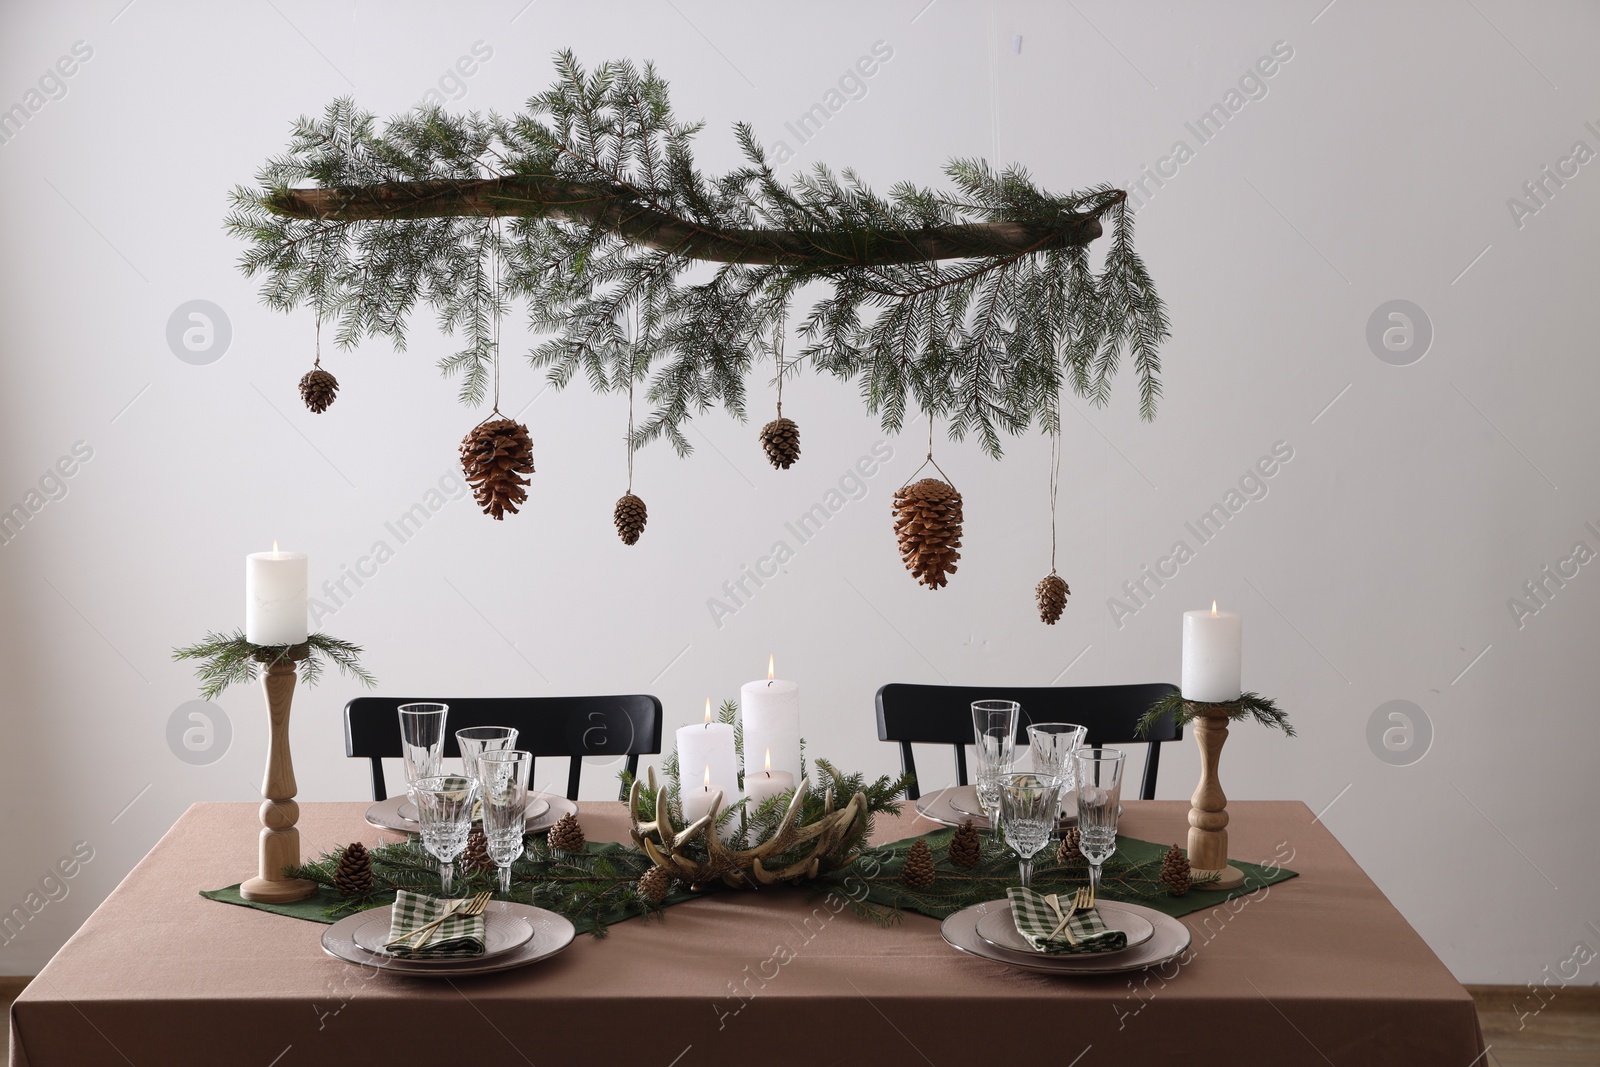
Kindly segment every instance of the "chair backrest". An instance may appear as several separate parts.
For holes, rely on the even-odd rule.
[[[1167,716],[1144,739],[1136,735],[1136,724],[1158,698],[1177,689],[1168,683],[1066,687],[957,686],[892,683],[882,686],[875,697],[879,740],[898,742],[905,773],[916,774],[912,743],[953,744],[959,784],[968,784],[964,746],[974,743],[971,702],[983,699],[1013,700],[1021,705],[1017,739],[1022,746],[1028,745],[1026,727],[1033,722],[1070,722],[1087,727],[1087,744],[1118,745],[1149,741],[1139,799],[1154,799],[1161,743],[1181,738],[1181,731]],[[921,793],[914,783],[909,794],[915,800]]]
[[[443,756],[457,758],[460,754],[454,731],[467,727],[495,725],[518,729],[517,748],[539,757],[571,756],[567,793],[569,800],[577,800],[583,756],[625,755],[629,774],[637,774],[638,755],[659,753],[663,714],[661,701],[650,695],[476,698],[430,697],[360,697],[348,701],[345,711],[346,755],[352,758],[370,758],[374,800],[387,799],[381,759],[402,756],[397,708],[402,704],[435,701],[449,705]]]

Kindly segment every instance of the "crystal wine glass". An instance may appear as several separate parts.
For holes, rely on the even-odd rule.
[[[504,896],[510,896],[511,865],[523,854],[528,785],[533,756],[529,752],[517,750],[494,750],[479,755],[477,764],[481,793],[483,826],[489,855],[498,867],[500,892]]]
[[[1089,863],[1091,895],[1097,899],[1102,864],[1115,853],[1122,781],[1124,769],[1124,752],[1110,747],[1088,746],[1077,749],[1074,756],[1076,774],[1079,841],[1079,850]]]
[[[1028,726],[1032,768],[1038,773],[1054,777],[1058,782],[1062,807],[1069,801],[1075,779],[1072,753],[1085,742],[1086,728],[1077,724],[1063,723],[1039,723]]]
[[[515,748],[518,732],[516,728],[497,726],[480,726],[460,729],[455,732],[462,761],[462,772],[464,776],[475,779],[479,777],[477,761],[484,752],[510,750]]]
[[[997,829],[1000,810],[1001,779],[1011,772],[1015,754],[1015,744],[1020,708],[1018,702],[1003,700],[980,700],[972,703],[978,803],[984,814]]]
[[[402,756],[408,786],[420,779],[437,776],[442,773],[442,756],[448,705],[441,703],[410,703],[398,706],[399,721],[402,739]]]
[[[418,807],[422,840],[425,847],[439,862],[442,897],[450,897],[453,892],[454,861],[464,851],[471,826],[473,807],[478,795],[479,785],[476,780],[460,776],[434,776],[417,779],[411,786],[411,797]]]
[[[1005,840],[1018,855],[1020,883],[1023,888],[1030,888],[1034,856],[1043,849],[1056,825],[1059,806],[1059,781],[1052,776],[1036,773],[1017,773],[1003,776],[1000,780],[999,801]]]

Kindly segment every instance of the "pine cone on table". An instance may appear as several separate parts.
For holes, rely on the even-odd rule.
[[[931,850],[925,839],[919,839],[909,850],[901,876],[902,882],[913,889],[929,889],[934,883],[936,874],[935,863]]]
[[[776,468],[786,470],[797,461],[800,455],[800,447],[798,425],[792,420],[781,416],[766,424],[760,432],[760,439],[770,463]]]
[[[475,828],[470,831],[462,858],[463,869],[469,872],[495,869],[495,864],[488,851],[486,835],[481,828]]]
[[[657,905],[662,903],[671,888],[674,878],[671,872],[661,866],[653,866],[642,875],[637,884],[639,894]]]
[[[618,500],[614,509],[614,522],[619,536],[625,545],[634,545],[639,540],[647,521],[647,508],[641,498],[629,492]]]
[[[975,869],[981,863],[982,847],[981,838],[971,819],[965,819],[956,830],[947,848],[947,858],[952,865],[964,869]]]
[[[549,830],[548,843],[552,849],[575,853],[583,849],[585,842],[585,836],[574,814],[566,814]]]
[[[903,562],[919,582],[934,590],[947,584],[947,575],[956,571],[955,561],[959,559],[963,522],[962,499],[960,493],[947,483],[933,478],[926,478],[896,491],[893,502],[895,529]]]
[[[1169,896],[1184,896],[1191,887],[1191,865],[1184,852],[1174,845],[1164,855],[1159,880],[1166,888]]]
[[[373,879],[371,859],[364,845],[359,841],[348,845],[341,853],[334,876],[334,887],[340,895],[347,898],[364,898],[372,893]]]
[[[1036,599],[1041,620],[1049,625],[1053,625],[1061,618],[1070,590],[1067,583],[1059,575],[1053,572],[1038,583],[1035,590]]]
[[[306,406],[312,413],[321,414],[334,402],[339,385],[334,375],[317,367],[303,375],[299,383],[299,391]]]
[[[534,473],[531,438],[526,426],[509,419],[503,418],[484,422],[468,433],[461,443],[460,452],[464,475],[473,488],[476,501],[485,513],[497,520],[503,520],[505,510],[515,514],[527,498],[528,475]]]
[[[1057,863],[1062,866],[1073,866],[1087,863],[1079,850],[1080,835],[1078,827],[1074,826],[1064,830],[1056,855]]]

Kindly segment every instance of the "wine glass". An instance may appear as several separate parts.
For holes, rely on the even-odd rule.
[[[500,751],[514,749],[518,735],[517,728],[498,726],[479,726],[460,729],[455,732],[462,761],[462,772],[464,776],[475,779],[479,777],[477,763],[478,758],[487,751]]]
[[[511,865],[523,854],[528,783],[533,757],[530,752],[507,749],[483,752],[478,758],[477,764],[482,803],[482,820],[489,855],[498,867],[501,895],[510,896]]]
[[[1001,779],[1012,771],[1020,706],[1017,702],[1004,700],[982,700],[971,703],[974,731],[974,743],[977,766],[977,799],[984,814],[997,828],[1000,805]]]
[[[437,776],[442,773],[442,756],[448,705],[442,703],[424,702],[399,705],[398,711],[402,742],[402,755],[408,787],[420,779]]]
[[[1059,806],[1059,781],[1052,776],[1036,773],[1005,774],[1000,780],[999,803],[1005,840],[1018,855],[1020,883],[1023,888],[1030,888],[1034,856],[1043,849],[1056,825]]]
[[[478,796],[479,784],[476,780],[460,776],[432,776],[418,779],[411,786],[411,796],[418,809],[422,840],[425,847],[439,862],[442,897],[450,897],[453,892],[454,861],[464,851],[471,826],[474,803]]]
[[[1063,807],[1067,802],[1075,781],[1072,753],[1084,744],[1087,732],[1085,727],[1068,723],[1037,723],[1027,727],[1033,769],[1038,773],[1052,776],[1059,782],[1060,802]]]
[[[1113,748],[1094,746],[1078,748],[1074,754],[1076,776],[1079,841],[1079,850],[1089,863],[1091,896],[1097,899],[1102,864],[1115,853],[1125,753]]]

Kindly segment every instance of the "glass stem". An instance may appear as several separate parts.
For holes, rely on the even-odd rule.
[[[1033,860],[1030,856],[1026,858],[1019,858],[1019,868],[1020,884],[1022,888],[1031,888],[1031,879],[1033,868]]]
[[[453,896],[453,883],[454,865],[453,860],[441,860],[439,866],[442,896],[447,898]]]
[[[1101,878],[1101,866],[1098,862],[1089,864],[1090,874],[1090,892],[1091,900],[1097,902],[1098,898],[1098,889]]]
[[[511,888],[511,867],[508,865],[499,868],[499,878],[500,892],[502,896],[510,897]]]

